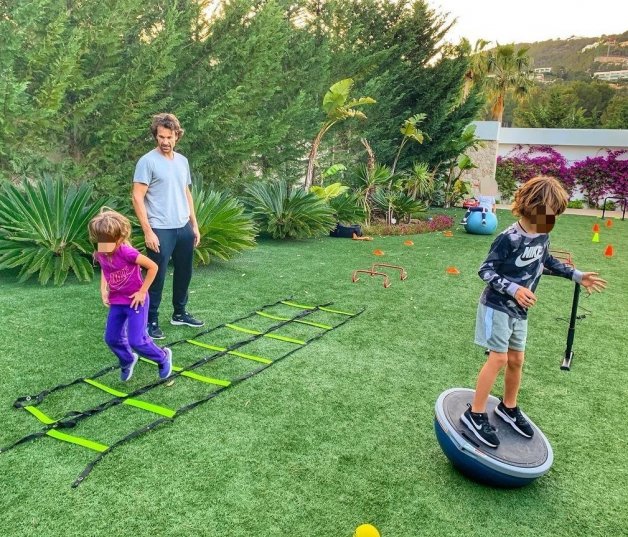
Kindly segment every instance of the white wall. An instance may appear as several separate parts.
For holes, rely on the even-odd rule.
[[[584,158],[605,155],[607,149],[616,150],[620,149],[628,150],[628,129],[546,129],[524,128],[502,128],[497,121],[476,121],[476,136],[487,142],[483,150],[482,159],[497,159],[498,156],[505,157],[518,146],[522,146],[523,152],[533,145],[550,146],[565,157],[569,165]],[[493,177],[481,177],[481,185],[489,190],[496,184]],[[628,153],[622,157],[628,159]],[[577,192],[574,197],[580,197]]]

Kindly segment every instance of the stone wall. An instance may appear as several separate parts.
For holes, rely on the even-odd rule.
[[[473,196],[480,194],[498,196],[498,187],[495,179],[496,163],[499,146],[498,141],[486,140],[482,142],[483,147],[476,149],[471,149],[466,153],[477,167],[467,172],[463,177],[467,181],[473,186]]]

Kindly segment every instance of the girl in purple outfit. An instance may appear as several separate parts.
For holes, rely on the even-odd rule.
[[[146,332],[149,301],[147,292],[157,273],[157,264],[132,247],[129,243],[131,228],[129,220],[117,212],[103,208],[99,214],[91,220],[88,227],[91,240],[99,245],[93,257],[101,267],[101,293],[103,304],[109,308],[105,334],[105,341],[114,354],[118,357],[121,369],[121,381],[128,381],[132,376],[134,367],[140,355],[157,363],[161,380],[170,377],[172,370],[172,352],[170,348],[158,348]],[[146,270],[146,280],[142,281],[140,266]]]

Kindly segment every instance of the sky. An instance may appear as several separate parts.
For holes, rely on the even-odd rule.
[[[501,43],[542,41],[547,39],[566,38],[571,36],[594,37],[604,34],[618,34],[628,30],[628,0],[591,0],[580,2],[576,0],[427,0],[430,5],[441,12],[448,12],[459,20],[448,35],[448,40],[457,42],[461,36],[467,37],[473,44],[479,38]]]

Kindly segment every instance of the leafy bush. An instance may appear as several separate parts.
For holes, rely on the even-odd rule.
[[[241,251],[254,247],[256,230],[253,222],[237,199],[227,194],[210,190],[205,191],[194,184],[192,191],[196,216],[201,236],[200,244],[195,250],[195,260],[203,264],[209,264],[212,257],[224,260],[228,260]],[[142,250],[146,249],[143,235],[135,217],[131,218],[136,224],[138,231],[133,238],[133,243],[136,248]]]
[[[517,188],[517,182],[515,178],[515,164],[514,159],[508,158],[498,157],[497,162],[496,173],[495,177],[503,201],[511,200]]]
[[[379,188],[373,196],[373,202],[376,208],[382,212],[386,212],[390,210],[392,215],[399,221],[403,219],[418,215],[425,212],[426,208],[423,202],[414,199],[405,193],[397,191]]]
[[[590,206],[597,206],[606,196],[613,195],[619,197],[628,197],[628,160],[618,158],[627,153],[625,150],[609,151],[605,156],[589,157],[575,163],[571,169],[572,177],[587,198]]]
[[[614,211],[616,208],[616,204],[613,200],[608,200],[604,203],[600,203],[598,206],[599,209],[604,209],[608,211]]]
[[[331,199],[329,203],[335,215],[337,222],[346,225],[356,224],[364,221],[365,217],[365,212],[356,194],[346,193],[342,195]]]
[[[506,191],[501,194],[505,196],[509,191],[511,196],[517,184],[521,184],[538,175],[546,175],[554,177],[560,181],[570,195],[574,187],[574,179],[567,165],[567,161],[564,156],[549,146],[530,146],[527,150],[523,150],[522,146],[517,146],[507,157],[498,157],[496,176],[498,183],[502,181],[505,185]]]
[[[567,207],[568,208],[580,209],[584,208],[584,204],[583,200],[572,200],[568,202]]]
[[[273,238],[306,238],[322,234],[326,234],[333,229],[336,224],[333,210],[327,203],[316,196],[298,188],[289,189],[285,181],[263,183],[255,183],[247,188],[245,200],[259,226],[260,231],[269,233]]]
[[[78,187],[66,185],[62,179],[46,176],[43,181],[34,184],[26,182],[20,187],[5,183],[0,198],[0,269],[20,268],[19,278],[22,282],[37,274],[40,283],[44,285],[52,278],[55,285],[62,285],[71,269],[80,281],[89,281],[93,275],[93,266],[89,257],[93,249],[88,237],[87,224],[105,203],[105,199],[90,201],[93,188],[85,183]]]

